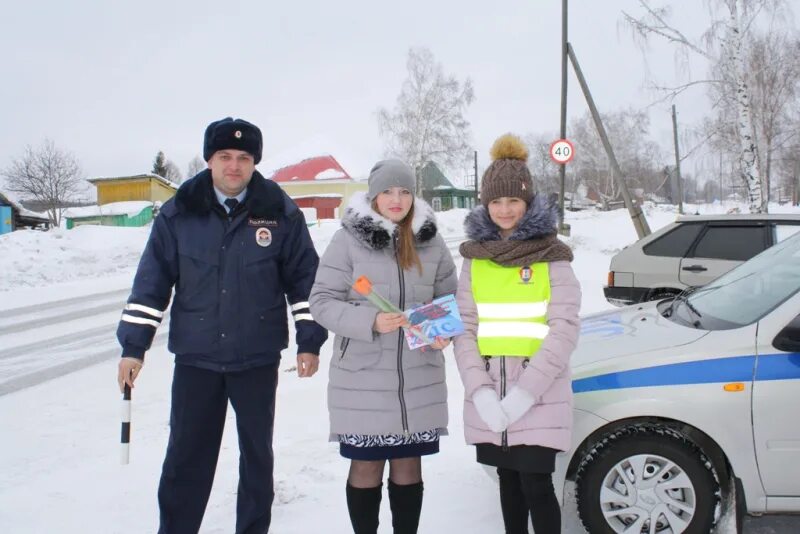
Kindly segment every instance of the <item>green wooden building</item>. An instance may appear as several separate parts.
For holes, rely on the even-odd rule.
[[[66,216],[66,229],[71,229],[77,226],[88,225],[134,227],[144,226],[153,220],[155,203],[139,202],[120,202],[97,206],[93,206],[86,208],[70,209]]]
[[[475,204],[475,191],[470,189],[463,189],[455,187],[434,162],[427,162],[419,172],[421,179],[423,199],[430,204],[435,211],[444,211],[456,208],[462,208],[471,209]]]

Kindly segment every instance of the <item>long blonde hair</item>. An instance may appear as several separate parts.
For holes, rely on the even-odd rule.
[[[412,225],[414,216],[415,207],[413,203],[410,210],[402,220],[397,225],[399,230],[398,235],[397,257],[398,263],[403,270],[409,270],[413,267],[416,266],[420,274],[422,274],[422,265],[417,252],[415,244],[415,238]],[[372,199],[371,206],[376,213],[380,214],[377,205],[377,199]]]

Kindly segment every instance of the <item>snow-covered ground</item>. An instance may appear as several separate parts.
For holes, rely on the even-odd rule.
[[[155,532],[157,525],[156,489],[167,438],[172,359],[161,336],[148,355],[147,362],[134,390],[131,464],[119,465],[119,393],[117,388],[114,328],[118,313],[102,311],[123,302],[149,229],[81,227],[47,232],[22,231],[0,236],[0,417],[3,438],[0,442],[0,532],[129,533]],[[336,445],[327,443],[326,361],[332,350],[329,342],[323,347],[321,371],[311,379],[298,379],[293,370],[294,345],[287,350],[283,360],[275,429],[276,493],[272,533],[349,532],[344,495],[347,462],[339,458]],[[441,454],[424,459],[425,501],[420,532],[494,533],[503,531],[495,485],[474,459],[473,448],[464,445],[460,412],[464,392],[450,352],[447,365],[450,407],[450,436],[443,439]],[[603,213],[588,211],[567,214],[573,235],[566,240],[575,250],[575,270],[584,288],[583,314],[608,308],[602,289],[611,255],[637,238],[626,211]],[[201,532],[231,532],[234,523],[238,460],[235,421],[230,411],[215,483]],[[2,384],[57,364],[57,377],[3,395]],[[461,235],[464,209],[440,214],[440,229],[447,238]],[[785,519],[753,526],[747,532],[792,532],[800,529],[800,522]],[[327,221],[310,229],[319,253],[323,251],[339,224]],[[647,208],[648,222],[653,231],[676,218],[668,208]],[[93,303],[77,304],[98,309],[97,315],[74,317],[75,299],[103,292]],[[569,499],[564,510],[565,533],[582,533],[573,504]],[[12,324],[9,310],[39,305],[23,319]],[[729,206],[690,206],[686,210],[723,213]],[[380,518],[385,532],[391,523],[386,501]],[[60,347],[47,341],[53,339],[73,339]],[[81,343],[81,333],[95,330],[96,334]],[[69,358],[81,363],[70,373]],[[38,319],[42,326],[30,327]]]

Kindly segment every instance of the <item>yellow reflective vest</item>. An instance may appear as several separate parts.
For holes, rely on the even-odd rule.
[[[505,356],[532,357],[539,349],[548,331],[546,314],[551,292],[548,262],[537,263],[524,267],[506,267],[485,259],[473,259],[471,265],[471,281],[473,296],[478,312],[478,327],[477,338],[479,351],[482,356]]]

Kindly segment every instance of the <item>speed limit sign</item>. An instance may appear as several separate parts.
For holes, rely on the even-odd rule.
[[[566,139],[560,139],[553,142],[550,147],[549,153],[554,162],[561,164],[565,164],[571,161],[574,156],[574,147],[570,141]]]

